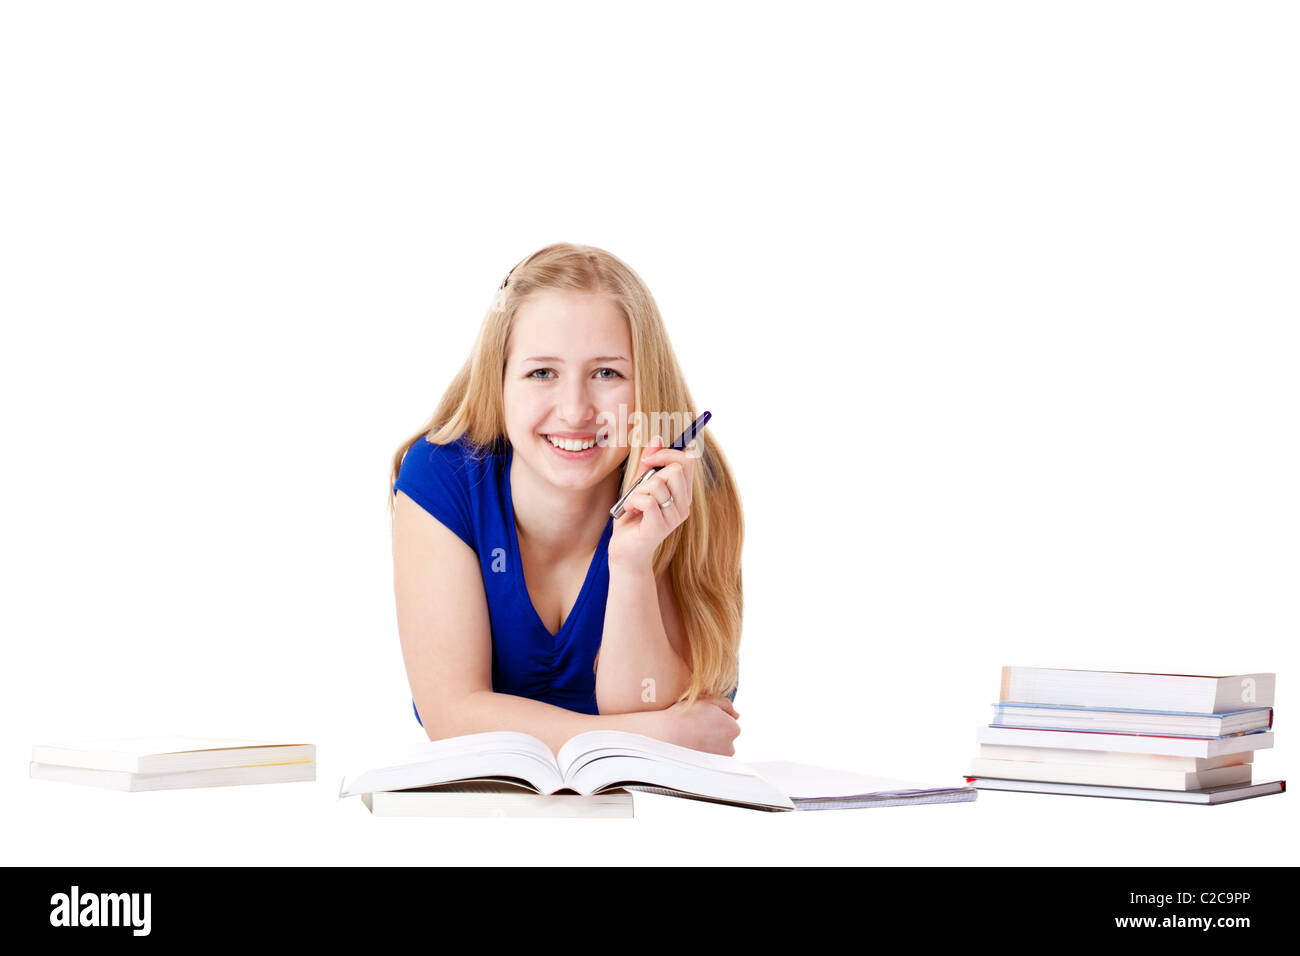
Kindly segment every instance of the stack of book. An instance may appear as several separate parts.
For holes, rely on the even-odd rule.
[[[310,744],[284,744],[250,740],[177,737],[159,737],[104,740],[84,740],[34,746],[29,771],[32,778],[126,791],[139,791],[307,781],[315,780],[315,746]]]
[[[966,777],[977,789],[1016,791],[1214,804],[1283,792],[1286,781],[1252,782],[1254,753],[1273,746],[1274,674],[1210,676],[1013,667],[1003,667],[1000,697],[991,724],[978,730],[979,755]]]

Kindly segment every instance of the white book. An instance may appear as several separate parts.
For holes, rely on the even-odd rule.
[[[1188,791],[1088,785],[1041,781],[1029,781],[988,778],[979,778],[973,782],[976,789],[1154,801],[1210,805],[1225,803],[1285,792],[1285,781],[1281,780],[1255,784],[1238,784]]]
[[[533,817],[630,818],[634,816],[632,793],[621,789],[590,795],[564,794],[540,795],[527,787],[504,781],[482,780],[397,791],[380,791],[361,794],[363,803],[376,816],[417,817]]]
[[[1069,730],[1213,738],[1271,728],[1273,712],[1270,708],[1218,714],[1196,714],[1111,708],[1013,703],[996,703],[991,726],[1027,729]]]
[[[544,796],[566,791],[582,795],[595,795],[619,788],[715,802],[771,812],[815,808],[812,804],[879,805],[870,799],[921,802],[922,795],[961,794],[972,800],[974,789],[964,786],[927,789],[906,785],[891,788],[889,780],[876,792],[871,792],[871,779],[851,775],[833,780],[810,773],[837,774],[841,772],[782,763],[750,766],[733,758],[684,748],[643,735],[617,731],[592,731],[573,736],[555,756],[543,741],[522,732],[491,732],[426,743],[402,754],[376,760],[370,769],[344,777],[339,796],[406,790],[468,780],[512,781]]]
[[[978,727],[977,743],[991,744],[1168,755],[1207,758],[1273,748],[1274,731],[1260,731],[1215,738],[1177,737],[1080,731],[1063,731],[992,727]]]
[[[1177,771],[1196,773],[1221,767],[1253,763],[1253,752],[1249,751],[1207,758],[1140,753],[1030,747],[989,744],[980,744],[979,755],[980,759],[1012,760],[1036,763],[1083,765]]]
[[[292,744],[240,739],[159,736],[94,740],[90,739],[35,745],[30,759],[35,763],[142,774],[150,774],[234,767],[311,763],[315,762],[315,746],[310,744]]]
[[[216,768],[165,773],[145,774],[30,762],[29,773],[32,778],[64,783],[78,784],[122,791],[148,791],[310,781],[315,780],[315,762],[288,763],[260,766]]]
[[[1100,671],[1006,666],[1002,670],[1000,701],[1052,705],[1173,711],[1201,714],[1213,714],[1274,706],[1275,673],[1263,673],[1217,676]]]
[[[1195,790],[1250,782],[1252,766],[1248,764],[1217,768],[1198,773],[1179,770],[1155,770],[1127,767],[1109,767],[1063,764],[1047,764],[1013,760],[993,760],[977,758],[973,762],[968,776],[1020,780],[1029,780],[1167,790]]]

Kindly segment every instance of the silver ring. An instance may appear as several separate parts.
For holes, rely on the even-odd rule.
[[[671,495],[667,502],[661,502],[660,505],[661,509],[665,509],[671,506],[675,502]]]

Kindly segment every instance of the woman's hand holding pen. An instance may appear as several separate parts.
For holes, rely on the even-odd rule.
[[[636,479],[640,480],[651,468],[659,469],[638,486],[623,503],[623,513],[615,519],[608,551],[610,569],[627,568],[642,571],[651,571],[655,551],[663,540],[687,519],[690,513],[696,456],[675,448],[666,448],[660,436],[653,436],[643,450]],[[702,696],[689,707],[679,702],[655,714],[658,730],[652,735],[668,742],[695,750],[729,756],[734,756],[734,741],[740,732],[737,712],[729,699],[719,696]],[[682,442],[692,438],[709,420],[710,414],[705,411],[677,441]]]
[[[637,474],[638,479],[652,467],[660,468],[655,474],[646,479],[626,501],[623,514],[615,520],[608,552],[611,565],[650,568],[657,546],[677,527],[685,521],[690,511],[695,461],[687,452],[664,447],[663,440],[657,435],[652,437],[642,453]]]

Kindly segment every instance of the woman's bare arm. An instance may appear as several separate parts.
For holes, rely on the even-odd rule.
[[[600,710],[624,713],[662,711],[687,689],[691,676],[683,626],[665,573],[657,579],[649,566],[630,562],[624,565],[611,558],[609,588],[597,676],[597,697]]]
[[[399,634],[412,695],[430,740],[496,730],[522,731],[541,739],[555,753],[570,737],[588,730],[615,729],[668,739],[662,711],[589,715],[522,697],[491,691],[491,634],[486,597],[476,554],[466,543],[402,492],[397,492],[393,526],[394,580]]]

